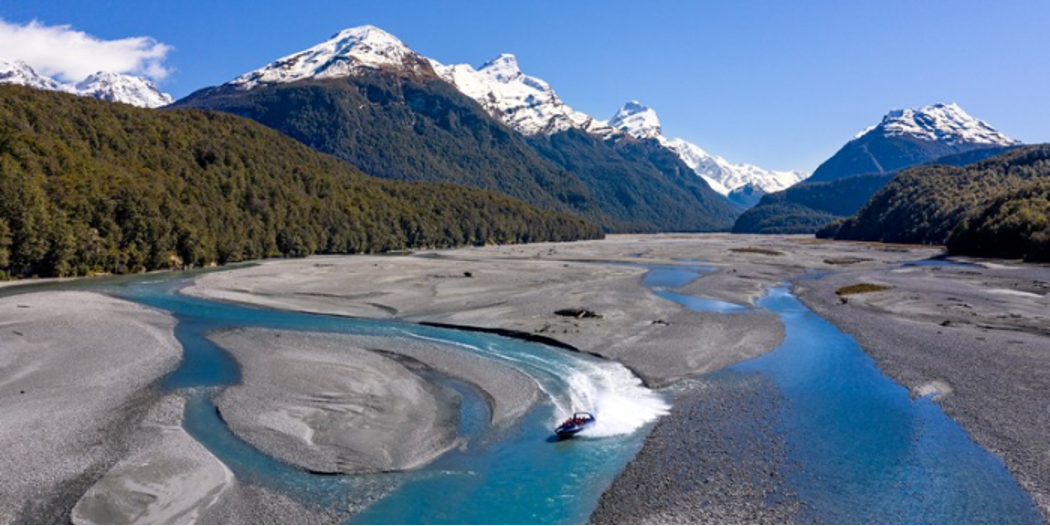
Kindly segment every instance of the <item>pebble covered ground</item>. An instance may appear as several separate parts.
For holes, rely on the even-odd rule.
[[[648,438],[644,448],[603,495],[590,521],[597,524],[646,523],[676,524],[695,523],[767,524],[796,522],[801,503],[786,489],[784,481],[790,469],[784,442],[776,431],[778,408],[781,402],[775,386],[761,376],[723,371],[700,380],[684,382],[679,388],[671,414],[660,421]]]

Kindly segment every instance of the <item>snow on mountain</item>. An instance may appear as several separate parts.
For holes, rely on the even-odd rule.
[[[729,195],[732,191],[750,184],[765,194],[784,190],[805,179],[809,175],[800,171],[781,171],[769,170],[743,163],[730,163],[720,156],[708,153],[700,147],[682,139],[664,139],[665,146],[675,152],[683,162],[707,182],[715,190],[724,195]]]
[[[610,126],[616,130],[629,134],[637,138],[658,138],[662,137],[660,121],[655,111],[636,101],[629,101],[619,110],[609,122]]]
[[[374,26],[367,25],[344,30],[334,35],[328,40],[308,49],[282,58],[254,71],[245,74],[227,83],[248,90],[258,85],[286,83],[307,79],[322,79],[348,77],[363,69],[394,69],[419,73],[423,73],[429,70],[427,61],[394,36]]]
[[[12,62],[0,61],[0,83],[15,84],[44,90],[64,92],[143,107],[154,108],[172,103],[174,99],[170,95],[160,92],[153,83],[144,78],[108,72],[99,72],[76,84],[61,83],[49,77],[38,74],[25,62],[18,61]]]
[[[525,74],[520,70],[515,56],[511,54],[502,54],[477,69],[465,64],[446,66],[430,59],[431,65],[441,78],[481,104],[489,114],[526,136],[555,133],[575,128],[602,135],[611,131],[605,123],[567,106],[545,81]]]
[[[885,115],[881,123],[858,134],[858,139],[872,132],[888,137],[910,136],[921,140],[942,142],[949,145],[960,144],[976,144],[992,146],[1009,146],[1021,143],[1003,134],[984,122],[971,116],[955,103],[947,104],[939,103],[918,108],[893,110]]]
[[[238,77],[227,84],[241,89],[251,89],[257,86],[292,82],[309,79],[326,79],[352,76],[363,70],[388,69],[417,74],[434,73],[480,103],[491,115],[524,135],[549,134],[575,127],[600,134],[608,130],[606,124],[567,106],[544,80],[522,74],[514,55],[503,54],[476,69],[468,65],[445,65],[416,53],[394,36],[374,26],[367,25],[343,30],[326,41],[308,49],[277,60],[266,66]]]
[[[640,139],[656,139],[664,146],[676,153],[681,160],[716,191],[727,197],[735,190],[751,185],[753,189],[763,193],[769,193],[783,190],[805,179],[808,174],[798,171],[773,171],[746,164],[732,164],[719,156],[708,153],[700,147],[681,138],[667,139],[662,134],[659,119],[655,111],[636,101],[630,101],[619,110],[609,123],[613,128]]]
[[[21,85],[44,90],[73,92],[72,86],[67,85],[57,82],[49,77],[38,74],[33,68],[26,63],[21,61],[10,61],[0,60],[0,83]]]
[[[170,104],[175,101],[172,96],[162,92],[151,82],[144,78],[108,72],[97,72],[74,86],[75,93],[84,96],[89,96],[104,100],[129,104],[140,107],[155,108]]]

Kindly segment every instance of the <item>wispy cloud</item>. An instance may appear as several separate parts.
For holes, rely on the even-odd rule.
[[[104,71],[146,76],[159,81],[171,72],[163,63],[172,47],[149,37],[132,37],[115,40],[104,40],[75,29],[67,25],[48,26],[35,20],[25,24],[13,23],[0,19],[0,59],[24,61],[40,73],[56,77],[67,82],[78,81],[95,72]]]

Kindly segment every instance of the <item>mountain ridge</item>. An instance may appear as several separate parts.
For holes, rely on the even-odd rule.
[[[175,106],[222,110],[252,118],[322,151],[333,154],[376,176],[400,180],[420,178],[500,191],[550,210],[572,211],[610,231],[653,231],[667,227],[679,231],[726,230],[739,211],[698,177],[682,180],[692,170],[633,140],[617,145],[616,137],[627,137],[622,133],[604,133],[608,125],[569,108],[545,82],[522,73],[514,55],[502,54],[476,70],[468,66],[446,66],[417,54],[394,37],[376,28],[351,29],[302,52],[294,53],[218,87],[203,89],[177,102]],[[617,158],[619,174],[631,174],[620,182],[581,166],[581,159],[610,159]],[[581,129],[596,138],[592,141],[558,140],[546,146],[526,140]],[[641,198],[650,203],[642,214],[629,208]],[[571,166],[586,172],[582,177],[565,167]],[[596,185],[616,185],[617,193]],[[641,197],[642,188],[658,195]]]
[[[892,180],[895,174],[910,167],[939,163],[951,165],[964,165],[1000,154],[1021,144],[982,121],[971,116],[956,104],[938,103],[905,110],[892,110],[884,115],[880,122],[861,131],[820,166],[808,180],[788,190],[764,196],[756,206],[743,214],[734,226],[733,231],[739,233],[814,233],[832,221],[858,212],[876,192]]]
[[[63,92],[141,107],[154,108],[170,104],[175,101],[172,96],[162,92],[150,81],[146,78],[110,72],[99,71],[76,83],[63,83],[38,73],[28,64],[22,61],[0,61],[0,83],[7,84],[21,85],[43,90]]]
[[[997,231],[1012,231],[1014,237],[1032,236],[1033,242],[1046,244],[1045,215],[1040,226],[1033,220],[1046,212],[1046,205],[1032,189],[1050,184],[1050,144],[1017,147],[999,155],[960,167],[940,164],[907,168],[880,190],[853,216],[823,229],[818,233],[819,237],[850,240],[932,244],[943,244],[955,236],[956,253],[995,254],[986,241]],[[1041,213],[1033,208],[1004,213],[1008,201],[1031,198],[1033,206],[1043,206]],[[1001,254],[1009,252],[1012,258],[1026,254],[1015,242],[1003,245]],[[1043,231],[1023,234],[1024,224],[1040,227]],[[1047,258],[1044,248],[1033,252],[1034,257]],[[973,225],[966,224],[969,216],[977,219]],[[969,232],[954,233],[958,228]],[[992,218],[998,217],[1001,222],[997,224]],[[974,239],[983,237],[983,243]]]
[[[809,182],[827,181],[853,175],[890,172],[950,155],[986,148],[1016,146],[1020,143],[970,115],[956,104],[935,103],[930,105],[907,109],[894,109],[885,114],[879,123],[860,132],[814,171]]]
[[[681,138],[669,139],[663,135],[659,117],[653,109],[637,101],[629,101],[619,110],[609,122],[612,128],[640,139],[654,139],[677,154],[681,160],[703,179],[717,192],[727,197],[732,197],[737,190],[735,202],[749,208],[762,195],[786,189],[806,179],[808,175],[799,171],[780,171],[768,170],[752,165],[741,163],[733,164],[719,156],[708,153],[702,148]]]
[[[579,129],[606,139],[628,131],[574,109],[565,103],[548,83],[522,71],[515,55],[503,52],[476,69],[468,64],[446,65],[416,52],[393,35],[373,26],[367,25],[343,30],[326,41],[299,52],[293,53],[238,77],[226,84],[244,89],[313,79],[318,80],[362,75],[365,70],[390,69],[413,75],[436,75],[479,103],[492,116],[526,137],[559,133],[571,128]],[[691,143],[676,150],[687,165],[701,167],[697,174],[723,196],[729,196],[732,190],[750,183],[763,193],[785,188],[803,178],[802,172],[775,172],[744,164],[733,165],[716,156],[711,156]],[[655,138],[660,134],[639,134],[636,128],[629,132],[640,138]],[[695,162],[700,151],[707,163]]]

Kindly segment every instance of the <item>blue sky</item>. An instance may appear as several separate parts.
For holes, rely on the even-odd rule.
[[[401,2],[373,0],[368,2],[184,1],[179,2],[6,0],[0,4],[0,18],[10,24],[66,25],[105,41],[145,35],[171,47],[161,65],[171,71],[160,87],[180,98],[201,87],[219,84],[280,57],[321,42],[340,29],[370,23],[393,33],[418,52],[445,63],[481,63],[501,52],[515,53],[524,72],[547,80],[569,105],[601,118],[609,118],[624,101],[635,98],[657,110],[667,136],[684,138],[734,162],[747,162],[768,168],[812,170],[858,131],[876,122],[888,109],[954,101],[974,116],[1025,142],[1050,142],[1050,0],[971,1],[657,1]]]

